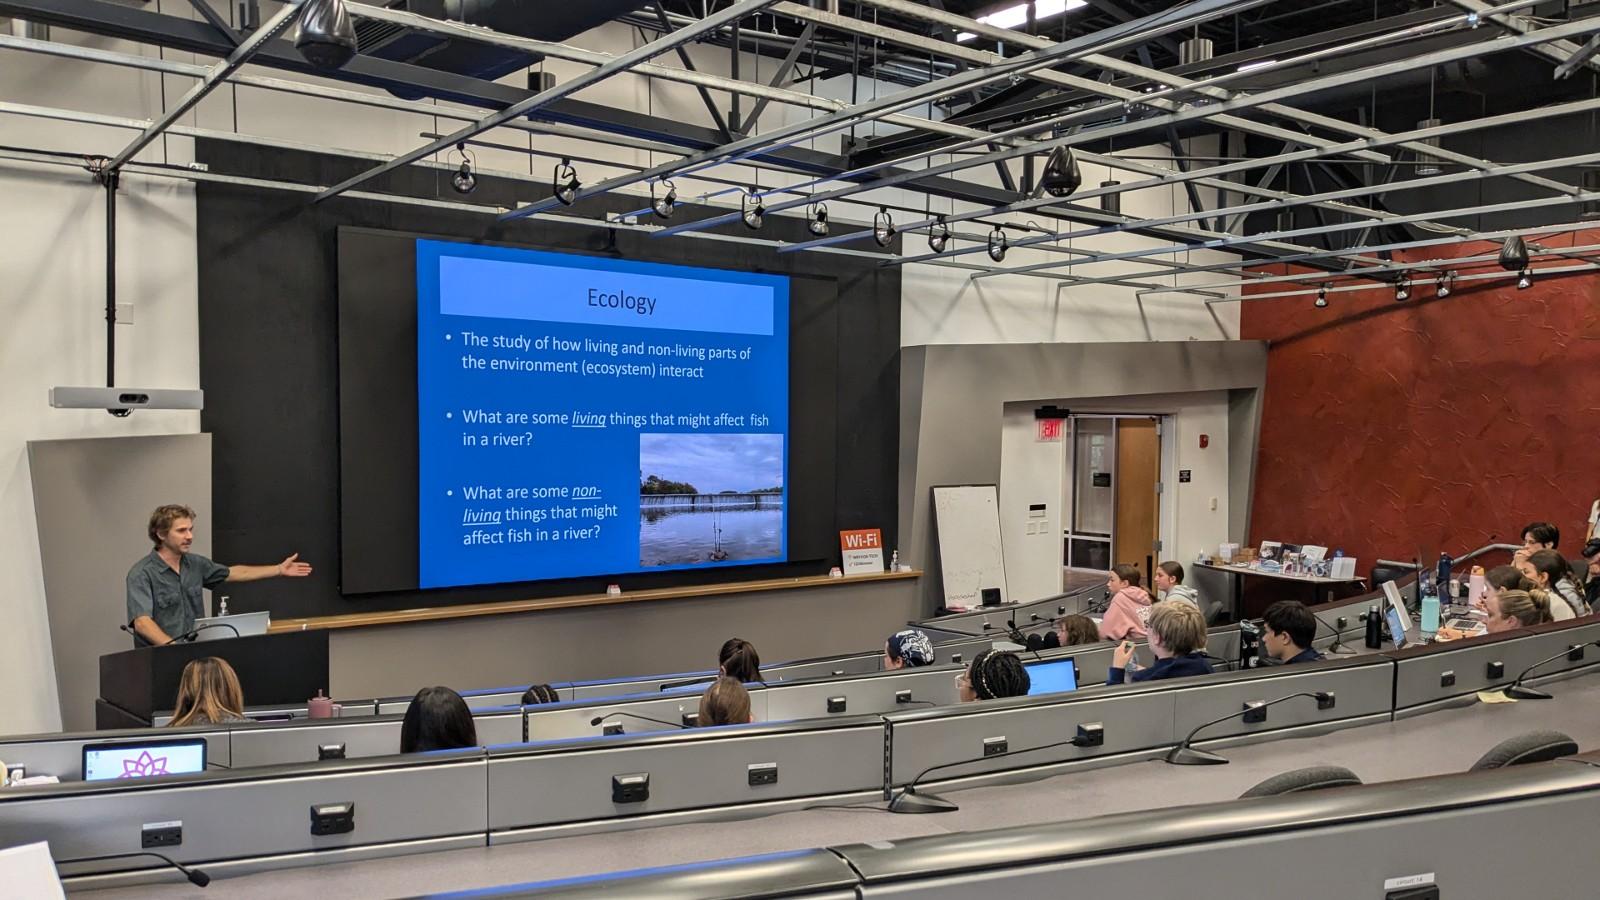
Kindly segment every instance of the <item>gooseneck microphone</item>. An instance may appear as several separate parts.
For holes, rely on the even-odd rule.
[[[1550,662],[1564,658],[1589,646],[1600,647],[1600,641],[1592,641],[1581,644],[1574,644],[1558,653],[1537,662],[1523,670],[1504,691],[1506,696],[1516,699],[1552,699],[1552,694],[1545,691],[1524,686],[1523,681],[1536,669]]]
[[[1319,708],[1326,708],[1324,704],[1331,706],[1335,696],[1329,692],[1299,692],[1256,704],[1247,704],[1243,708],[1197,726],[1175,747],[1165,756],[1165,762],[1176,765],[1214,765],[1227,764],[1229,760],[1216,754],[1196,749],[1191,746],[1197,734],[1205,728],[1293,699],[1305,697],[1317,700]]]
[[[108,861],[114,860],[147,857],[158,859],[167,866],[175,869],[184,874],[188,881],[199,887],[206,887],[212,879],[202,869],[187,867],[162,854],[148,851],[74,858],[69,860],[57,860],[58,865]]]
[[[908,782],[905,788],[891,799],[886,811],[903,814],[949,812],[957,811],[959,807],[951,801],[931,793],[917,793],[916,788],[923,778],[931,773],[968,764],[1069,746],[1090,747],[1103,745],[1103,725],[1097,722],[1078,725],[1078,733],[1073,739],[1013,750],[1008,750],[932,766],[921,771]]]
[[[613,711],[590,719],[590,726],[597,726],[607,719],[621,716],[628,717],[663,725],[676,729],[684,729],[688,726],[681,724],[624,711]]]
[[[173,639],[173,643],[180,642],[193,642],[202,631],[213,628],[226,628],[233,632],[233,637],[240,637],[240,633],[236,627],[228,623],[210,623],[198,627],[182,635]]]

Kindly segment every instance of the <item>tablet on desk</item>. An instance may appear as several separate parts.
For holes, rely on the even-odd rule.
[[[200,738],[93,744],[85,744],[82,751],[84,782],[204,772],[206,765],[207,742]]]

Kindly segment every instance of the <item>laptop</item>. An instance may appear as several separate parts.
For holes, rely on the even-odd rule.
[[[1070,657],[1063,659],[1029,663],[1025,664],[1030,681],[1028,695],[1034,695],[1074,691],[1077,687],[1077,672],[1074,659]]]
[[[197,633],[194,641],[206,641],[266,634],[270,623],[270,613],[265,611],[247,613],[197,618],[195,626]],[[209,625],[218,627],[205,627]]]
[[[206,765],[207,743],[202,737],[170,740],[85,744],[82,749],[82,779],[86,782],[204,772]]]

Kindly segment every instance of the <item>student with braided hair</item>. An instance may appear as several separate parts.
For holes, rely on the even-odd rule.
[[[536,705],[561,702],[558,693],[548,684],[541,684],[537,683],[531,685],[525,692],[521,700],[522,705]]]
[[[983,650],[975,656],[967,670],[956,678],[958,698],[962,703],[1027,695],[1030,685],[1030,678],[1019,657],[1015,653],[992,650]]]
[[[1157,661],[1153,667],[1128,674],[1127,667],[1133,656],[1135,646],[1131,640],[1125,640],[1114,653],[1112,666],[1108,674],[1107,685],[1123,684],[1126,678],[1136,682],[1200,675],[1213,673],[1210,664],[1203,651],[1206,640],[1205,619],[1196,606],[1187,603],[1158,603],[1150,612],[1148,644]]]

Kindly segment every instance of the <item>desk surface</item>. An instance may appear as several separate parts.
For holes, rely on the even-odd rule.
[[[1357,576],[1342,578],[1264,571],[1246,566],[1226,565],[1216,565],[1209,563],[1195,563],[1194,567],[1239,575],[1246,575],[1315,584],[1343,584],[1359,582],[1365,582],[1364,578]]]
[[[920,572],[910,571],[840,577],[818,576],[731,582],[673,588],[627,591],[616,595],[602,594],[579,595],[512,601],[418,608],[405,610],[272,620],[269,633],[323,629],[348,628],[570,608],[803,588],[824,587],[867,582],[913,579],[920,576]]]
[[[323,865],[220,879],[213,885],[231,898],[276,898],[286,896],[401,897],[815,847],[1056,821],[1157,807],[1231,800],[1266,778],[1294,769],[1318,764],[1345,765],[1369,783],[1467,770],[1490,747],[1508,736],[1550,727],[1571,735],[1585,751],[1600,747],[1600,718],[1589,713],[1600,703],[1600,676],[1588,675],[1553,683],[1554,700],[1459,707],[1412,718],[1299,739],[1283,739],[1219,751],[1233,762],[1228,766],[1181,767],[1153,761],[1072,773],[1034,782],[943,793],[962,807],[958,812],[931,816],[901,816],[873,810],[811,810],[736,822],[698,823],[349,863]],[[206,898],[208,892],[181,882],[84,892],[96,898]]]

